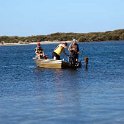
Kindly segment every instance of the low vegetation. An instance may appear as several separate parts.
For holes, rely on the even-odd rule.
[[[60,32],[47,35],[43,35],[31,36],[24,37],[14,36],[0,36],[0,42],[1,44],[8,43],[21,43],[19,44],[28,43],[26,44],[33,42],[37,42],[38,40],[41,41],[68,41],[72,40],[73,38],[78,40],[80,42],[87,42],[100,41],[104,41],[119,40],[124,40],[124,29],[120,29],[118,30],[103,32],[99,32],[83,33],[58,33]]]

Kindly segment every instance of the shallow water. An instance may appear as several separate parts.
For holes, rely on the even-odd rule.
[[[84,52],[80,56],[80,60],[82,60],[82,67],[76,70],[68,69],[45,69],[37,68],[32,58],[34,57],[34,51],[35,45],[13,46],[4,46],[0,47],[0,124],[40,124],[38,123],[48,124],[106,124],[110,123],[115,124],[124,124],[124,41],[118,42],[117,40],[112,42],[102,42],[84,43],[80,43],[80,50]],[[49,45],[42,45],[48,57],[51,57],[51,53],[54,48],[57,44],[51,44]],[[83,58],[88,55],[89,60],[88,71],[84,67],[84,63]],[[62,54],[62,60],[67,58]]]

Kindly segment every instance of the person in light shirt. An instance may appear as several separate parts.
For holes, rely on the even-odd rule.
[[[54,50],[52,54],[53,59],[56,60],[60,60],[60,56],[62,52],[66,55],[67,55],[65,51],[65,48],[67,48],[67,43],[65,41],[64,43],[60,43]]]

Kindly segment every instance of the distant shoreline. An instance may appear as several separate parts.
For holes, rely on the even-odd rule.
[[[29,45],[36,45],[38,43],[36,42],[33,42],[29,43],[3,43],[5,44],[0,43],[0,46],[16,46]],[[42,44],[40,45],[45,44],[57,44],[65,42],[70,43],[73,41],[41,41],[40,43]],[[92,42],[105,42],[105,41],[89,41]],[[119,41],[117,40],[110,40],[113,41]],[[124,41],[124,40],[118,40],[120,41]],[[85,43],[83,42],[78,42],[81,43]],[[106,43],[107,42],[108,42],[107,40]],[[109,41],[109,42],[110,42],[111,41]]]
[[[0,44],[0,46],[14,46],[18,45],[16,46],[21,45],[34,45],[38,43],[36,42],[33,42],[29,43],[21,43],[23,44],[19,43],[8,43]],[[58,44],[64,42],[65,42],[69,43],[73,41],[53,41],[55,42],[49,41],[48,41],[39,42],[42,44],[40,45],[45,44]]]
[[[74,32],[68,33],[63,33],[59,32],[47,35],[39,35],[33,36],[35,35],[23,37],[17,36],[0,36],[0,45],[19,45],[34,44],[38,41],[41,41],[41,44],[45,44],[58,43],[65,41],[73,41],[71,40],[75,39],[79,42],[95,42],[93,41],[97,42],[108,41],[119,40],[117,41],[122,40],[124,40],[124,29],[118,29],[118,30],[102,32],[97,32],[81,33],[72,33]],[[11,43],[12,42],[14,43]]]

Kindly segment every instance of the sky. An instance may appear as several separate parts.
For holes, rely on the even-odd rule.
[[[62,32],[67,33],[69,32],[80,33],[99,32],[110,31],[118,29],[124,29],[124,0],[0,0],[0,36],[23,36],[42,35],[46,35],[58,32]]]

